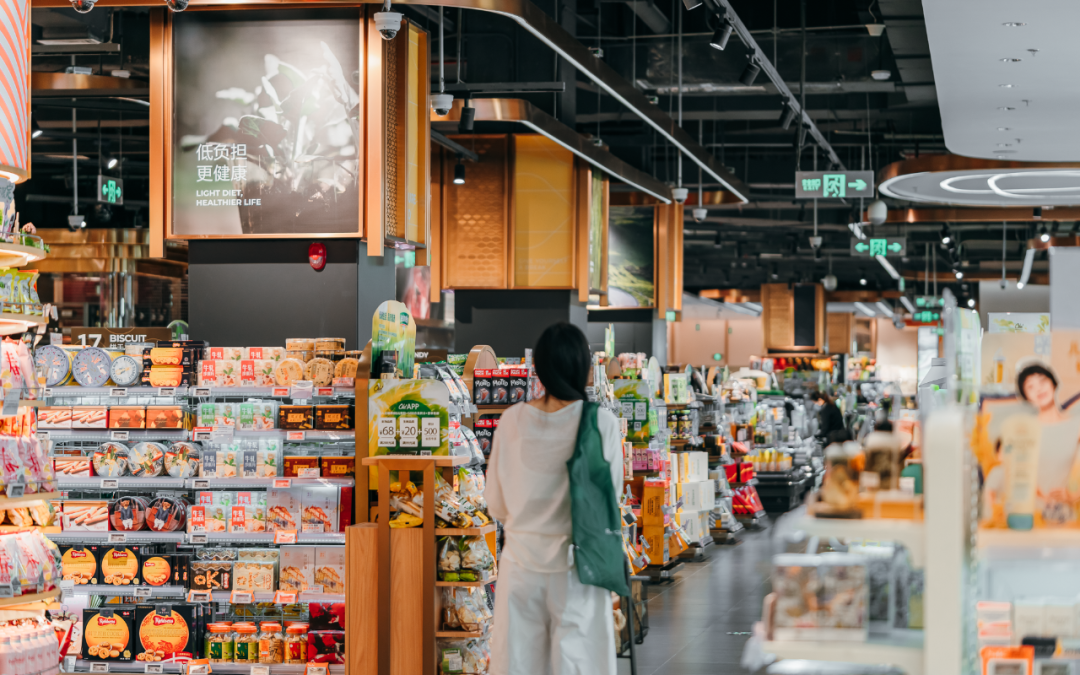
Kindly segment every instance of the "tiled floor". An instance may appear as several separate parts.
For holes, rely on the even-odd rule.
[[[643,644],[637,647],[637,675],[748,675],[740,665],[744,645],[754,622],[760,619],[763,596],[769,591],[768,576],[770,561],[775,551],[770,529],[745,533],[739,546],[710,546],[704,563],[684,564],[678,571],[674,582],[648,586],[649,630]],[[620,659],[618,675],[630,675],[630,665],[628,659]]]

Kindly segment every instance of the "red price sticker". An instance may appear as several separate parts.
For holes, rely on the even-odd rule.
[[[297,541],[297,531],[293,530],[279,530],[274,532],[274,544],[295,544]]]
[[[280,478],[278,479],[274,479],[272,487],[276,489],[286,489],[291,487],[291,478]]]
[[[279,388],[273,388],[271,395],[275,397],[285,397],[289,395],[289,388],[285,387]]]
[[[291,441],[305,441],[305,431],[288,431],[286,440]]]
[[[232,591],[230,598],[230,602],[233,604],[251,604],[253,601],[253,593],[249,591]]]
[[[334,391],[333,387],[321,387],[317,389],[316,394],[318,396],[325,397],[334,396]]]
[[[295,592],[275,591],[274,602],[276,604],[295,604],[297,601],[298,594]]]

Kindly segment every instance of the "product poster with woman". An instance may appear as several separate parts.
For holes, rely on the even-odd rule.
[[[1080,404],[1080,332],[1056,332],[1034,340],[1032,353],[1020,355],[1003,343],[983,351],[983,371],[984,394],[973,440],[973,449],[978,462],[982,488],[981,519],[982,526],[1023,530],[1047,527],[1080,527]]]

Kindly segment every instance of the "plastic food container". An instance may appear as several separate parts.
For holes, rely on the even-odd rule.
[[[250,623],[235,623],[233,629],[235,634],[234,651],[234,662],[239,663],[259,663],[259,640],[257,634],[257,629],[255,625]]]
[[[208,624],[208,633],[206,641],[206,655],[211,663],[229,663],[234,662],[235,642],[235,636],[231,626],[220,623]]]
[[[282,634],[282,626],[278,623],[265,622],[261,624],[258,638],[259,652],[259,664],[276,664],[283,663],[284,655],[284,638]]]
[[[286,633],[284,641],[284,659],[283,663],[290,664],[302,664],[307,662],[307,640],[308,624],[292,624],[286,629]]]

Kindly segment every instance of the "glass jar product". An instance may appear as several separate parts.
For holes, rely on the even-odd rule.
[[[279,664],[283,662],[284,641],[281,623],[263,622],[260,626],[260,630],[258,638],[259,658],[259,664]]]
[[[231,626],[215,623],[208,626],[208,635],[206,641],[206,651],[207,657],[211,663],[230,663],[234,661],[234,654],[235,638]]]
[[[303,664],[307,662],[307,639],[308,625],[299,623],[291,625],[287,628],[284,643],[284,663],[289,664]]]
[[[252,623],[247,623],[242,622],[234,624],[233,629],[235,633],[234,662],[239,663],[259,663],[259,640],[257,634],[257,627]]]

